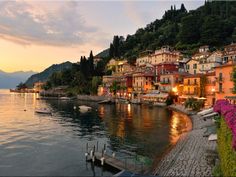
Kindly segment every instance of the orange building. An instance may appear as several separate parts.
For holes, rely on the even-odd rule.
[[[215,68],[215,72],[216,86],[215,90],[216,94],[216,100],[219,99],[223,99],[230,96],[236,96],[236,94],[233,94],[233,90],[234,84],[232,78],[233,68],[234,68],[236,64],[231,61],[223,65],[219,66]]]
[[[206,78],[205,89],[205,94],[206,100],[205,104],[206,106],[210,106],[214,105],[215,101],[215,83],[216,85],[215,78],[215,72],[211,72],[213,73],[209,73],[205,74]]]

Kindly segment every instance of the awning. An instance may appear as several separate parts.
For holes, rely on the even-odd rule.
[[[144,95],[143,98],[167,98],[168,96],[168,94],[164,93],[155,94],[151,93]]]

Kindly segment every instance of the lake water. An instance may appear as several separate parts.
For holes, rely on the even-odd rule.
[[[107,153],[116,152],[117,158],[124,159],[133,159],[128,156],[134,156],[138,163],[143,163],[150,166],[154,163],[157,163],[158,159],[169,147],[175,145],[181,134],[189,129],[191,125],[189,118],[182,114],[171,111],[165,108],[144,106],[127,104],[101,105],[94,103],[74,101],[55,101],[37,100],[37,94],[17,94],[11,93],[7,90],[0,90],[0,176],[4,176],[8,175],[13,176],[86,176],[110,176],[118,171],[90,163],[85,161],[86,144],[88,143],[91,147],[99,142],[99,152],[106,143]],[[53,111],[53,116],[45,115],[40,115],[34,112],[36,108],[45,108],[49,108]],[[91,112],[85,113],[81,113],[72,107],[82,105],[82,104],[90,106],[93,108]]]

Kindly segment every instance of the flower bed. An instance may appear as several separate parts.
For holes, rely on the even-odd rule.
[[[214,111],[217,112],[223,116],[225,121],[226,122],[228,127],[231,131],[232,135],[232,146],[235,151],[236,149],[236,106],[231,104],[226,100],[217,100],[214,106]]]

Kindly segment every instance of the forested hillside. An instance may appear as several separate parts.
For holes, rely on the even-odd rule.
[[[188,55],[192,54],[200,45],[210,45],[214,50],[214,47],[218,48],[235,41],[236,43],[236,2],[232,1],[213,1],[211,2],[207,1],[204,6],[199,7],[198,9],[187,12],[187,11],[183,3],[178,10],[175,6],[171,6],[170,10],[166,11],[161,20],[158,19],[143,28],[138,29],[134,35],[129,35],[125,38],[121,36],[114,36],[113,42],[110,44],[109,51],[109,57],[119,58],[120,57],[127,58],[130,62],[134,62],[140,52],[147,50],[154,50],[159,48],[164,45],[170,45]]]

